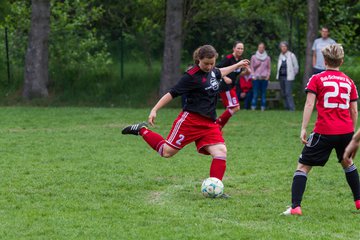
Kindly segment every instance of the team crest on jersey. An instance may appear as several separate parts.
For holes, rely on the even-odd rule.
[[[216,78],[211,78],[210,80],[211,88],[215,91],[219,89],[219,83]]]

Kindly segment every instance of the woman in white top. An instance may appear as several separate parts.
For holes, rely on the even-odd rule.
[[[279,56],[277,67],[277,73],[276,78],[280,81],[282,95],[285,101],[285,108],[290,111],[295,111],[295,106],[292,93],[292,87],[295,77],[298,72],[299,68],[297,59],[294,53],[288,50],[288,42],[284,41],[280,43],[280,48],[281,52]]]

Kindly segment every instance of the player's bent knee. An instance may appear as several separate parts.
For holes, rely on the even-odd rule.
[[[165,143],[163,151],[161,156],[165,158],[169,158],[175,155],[179,150],[173,148],[166,144]]]
[[[226,158],[227,154],[227,149],[225,145],[226,144],[219,144],[215,145],[212,145],[207,147],[207,151],[209,152],[212,157],[222,157]]]
[[[232,113],[234,113],[240,110],[240,106],[236,106],[230,109],[234,112]]]
[[[305,173],[309,173],[312,167],[313,166],[310,166],[299,163],[297,169],[297,171],[301,171]]]
[[[347,168],[353,165],[354,163],[352,160],[348,161],[344,161],[344,160],[340,162],[343,168]]]

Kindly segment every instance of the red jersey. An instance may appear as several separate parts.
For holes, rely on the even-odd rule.
[[[350,107],[350,102],[357,101],[358,97],[356,86],[352,80],[342,72],[333,70],[326,70],[326,71],[312,76],[307,84],[306,91],[316,94],[317,103],[316,106],[318,113],[317,119],[315,125],[314,132],[326,135],[339,135],[354,132],[354,128],[349,109]]]
[[[247,93],[248,92],[252,89],[252,80],[251,75],[243,75],[245,76],[240,76],[240,80],[239,81],[241,92]]]

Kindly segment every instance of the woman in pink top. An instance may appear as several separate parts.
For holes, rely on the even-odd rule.
[[[257,52],[251,58],[251,69],[253,81],[252,80],[253,88],[253,96],[251,109],[254,110],[256,109],[258,96],[260,89],[261,95],[261,110],[264,111],[266,106],[266,91],[270,77],[271,69],[271,62],[270,58],[265,50],[265,43],[259,43]]]

